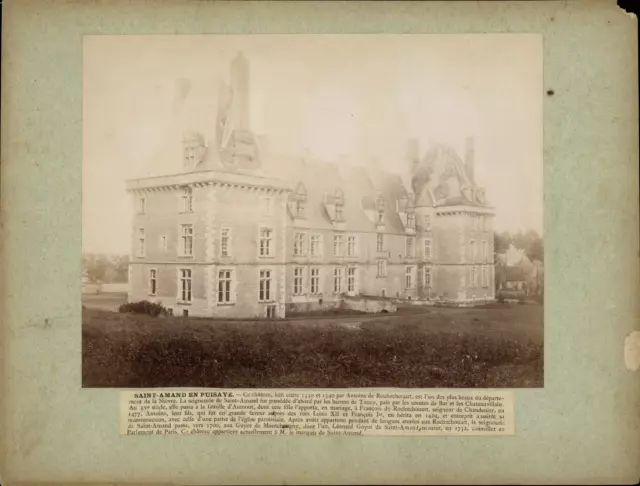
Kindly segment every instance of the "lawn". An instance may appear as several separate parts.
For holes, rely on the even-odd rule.
[[[536,305],[515,305],[503,304],[480,309],[432,308],[379,316],[364,315],[304,318],[281,321],[223,321],[199,318],[165,317],[125,314],[96,309],[83,308],[83,387],[143,387],[168,386],[241,387],[493,387],[543,387],[543,307]]]

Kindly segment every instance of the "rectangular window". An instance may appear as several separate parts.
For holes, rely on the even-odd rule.
[[[334,255],[335,256],[342,256],[343,254],[344,236],[342,235],[334,235],[333,245]]]
[[[471,263],[475,263],[476,253],[476,242],[473,240],[471,240],[470,243],[470,261]]]
[[[316,294],[320,293],[320,268],[311,268],[310,275],[310,294]]]
[[[322,254],[321,247],[321,235],[311,235],[310,244],[310,252],[311,256],[319,256]]]
[[[335,208],[335,220],[340,222],[344,221],[343,205],[336,205]]]
[[[487,267],[483,265],[482,270],[481,279],[481,283],[482,287],[486,287],[488,286],[488,282]]]
[[[424,218],[424,226],[426,231],[430,231],[431,229],[431,215],[425,215]]]
[[[260,270],[259,275],[259,301],[264,302],[273,300],[272,293],[272,270]]]
[[[161,251],[166,251],[168,247],[167,242],[167,236],[163,235],[159,237],[159,246]]]
[[[487,263],[488,261],[487,242],[488,241],[484,240],[482,242],[482,253],[483,263]]]
[[[424,284],[425,288],[430,290],[432,285],[432,279],[431,268],[429,267],[425,267],[424,272]]]
[[[145,229],[143,228],[139,228],[138,231],[138,241],[137,256],[140,257],[144,257],[146,252],[145,243]]]
[[[377,270],[376,277],[381,278],[382,278],[386,276],[386,260],[378,260],[377,263]]]
[[[302,256],[306,254],[306,247],[305,243],[306,235],[303,233],[295,233],[294,237],[294,241],[293,252],[294,256]]]
[[[193,202],[192,191],[189,187],[183,190],[181,198],[181,212],[193,212]]]
[[[428,238],[424,240],[424,256],[427,261],[431,260],[432,256],[432,240]]]
[[[194,233],[193,229],[193,225],[189,224],[181,225],[181,247],[180,245],[181,252],[181,256],[193,256],[193,237]]]
[[[413,287],[413,267],[411,266],[407,266],[405,270],[405,288],[408,289],[412,289]]]
[[[275,304],[273,305],[267,305],[266,308],[266,317],[269,319],[275,319],[276,317],[276,306]]]
[[[410,236],[406,238],[406,256],[410,258],[414,256],[414,238]]]
[[[304,267],[295,267],[294,270],[293,293],[293,295],[302,295],[303,291],[303,285]]]
[[[350,267],[347,271],[347,291],[350,292],[355,292],[356,290],[356,268],[354,267]]]
[[[231,229],[223,227],[220,234],[220,257],[226,257],[230,256],[230,247]]]
[[[263,257],[267,257],[272,256],[273,246],[273,230],[269,228],[260,228],[259,247],[259,256]]]
[[[383,252],[384,250],[384,234],[379,234],[381,233],[377,234],[376,243],[377,252]]]
[[[349,236],[347,242],[347,256],[352,257],[356,256],[357,252],[357,243],[356,236]]]
[[[149,272],[149,295],[154,296],[156,295],[157,287],[157,270],[155,269],[150,269]]]
[[[180,269],[179,290],[180,288],[179,300],[183,302],[192,302],[192,273],[191,269]]]
[[[139,214],[145,214],[146,210],[146,198],[145,196],[141,196],[139,199],[139,203],[138,210]]]
[[[234,299],[233,296],[233,271],[229,269],[223,269],[218,272],[218,300],[217,298],[219,304],[225,304],[232,303]]]
[[[475,288],[476,286],[476,269],[475,267],[471,267],[471,276],[470,287]]]
[[[273,213],[273,198],[269,196],[263,198],[263,211],[265,215],[272,215]]]
[[[379,209],[378,208],[376,221],[378,225],[382,225],[384,222],[384,209]]]
[[[341,293],[342,291],[343,269],[340,267],[336,267],[334,268],[333,279],[333,289],[334,293]]]

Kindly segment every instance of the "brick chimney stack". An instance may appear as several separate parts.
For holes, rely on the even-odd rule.
[[[250,104],[249,95],[250,91],[249,82],[249,63],[243,53],[239,52],[235,58],[231,62],[231,67],[230,80],[232,92],[232,110],[236,129],[245,130],[249,130],[249,108]]]
[[[475,182],[474,176],[475,166],[475,156],[474,137],[467,137],[465,144],[465,156],[464,160],[465,164],[465,170],[471,182]]]
[[[409,193],[413,193],[413,177],[419,164],[420,159],[419,146],[419,139],[407,139],[404,163],[404,167],[401,174],[401,178],[406,191]]]
[[[419,139],[409,139],[407,142],[406,152],[406,156],[407,168],[409,177],[412,177],[419,163]]]

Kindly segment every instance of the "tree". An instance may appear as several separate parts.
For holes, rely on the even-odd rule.
[[[494,232],[494,254],[503,254],[507,252],[512,242],[512,237],[507,231],[500,233]]]
[[[84,254],[82,262],[84,273],[91,283],[100,283],[127,282],[128,278],[128,256],[123,255]]]
[[[90,283],[100,283],[104,282],[106,275],[108,266],[108,262],[106,258],[100,255],[85,255],[83,258],[83,266]]]
[[[112,263],[114,272],[113,282],[123,283],[128,281],[128,269],[129,259],[128,255],[117,255],[113,257]]]
[[[539,234],[534,230],[530,230],[525,233],[519,231],[513,239],[513,243],[516,248],[522,250],[530,261],[535,267],[536,271],[535,278],[535,292],[539,295],[543,295],[543,283],[541,280],[541,271],[543,271],[544,255],[544,250],[543,241]]]
[[[507,232],[498,233],[494,231],[494,253],[495,275],[495,285],[496,291],[499,289],[501,284],[503,283],[506,276],[506,272],[505,268],[506,264],[504,260],[500,258],[500,255],[504,255],[510,247],[512,240],[512,236]]]

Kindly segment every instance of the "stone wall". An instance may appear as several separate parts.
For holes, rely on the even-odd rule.
[[[374,313],[387,312],[392,313],[397,311],[397,306],[391,299],[380,299],[363,296],[355,297],[345,296],[343,302],[344,308],[361,312]]]

